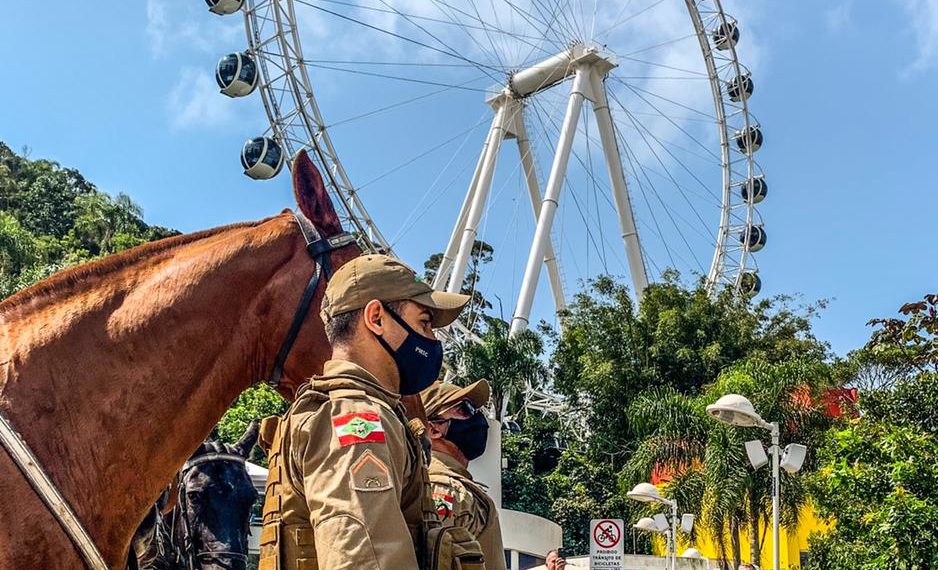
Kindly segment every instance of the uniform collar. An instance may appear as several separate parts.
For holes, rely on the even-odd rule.
[[[379,398],[394,406],[400,403],[400,395],[392,392],[383,387],[375,376],[364,368],[350,361],[335,359],[325,362],[323,375],[313,377],[310,382],[314,388],[330,390],[335,389],[359,389],[371,396]]]
[[[441,451],[432,450],[431,464],[436,463],[442,465],[445,469],[450,471],[461,477],[471,480],[473,480],[472,476],[468,469],[464,466],[453,456]]]

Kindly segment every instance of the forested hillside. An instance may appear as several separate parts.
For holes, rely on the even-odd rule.
[[[144,223],[142,209],[121,191],[113,195],[100,190],[76,169],[64,167],[51,160],[30,158],[27,149],[18,154],[0,141],[0,299],[5,297],[65,267],[80,263],[149,241],[177,234],[174,230]]]

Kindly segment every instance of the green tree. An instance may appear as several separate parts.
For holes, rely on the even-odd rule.
[[[288,409],[289,403],[270,387],[265,384],[260,384],[251,387],[241,393],[235,402],[226,412],[215,428],[215,436],[228,443],[236,443],[252,420],[259,419],[275,415],[280,416]],[[255,450],[251,460],[266,467],[266,455]]]
[[[526,387],[541,388],[546,383],[548,376],[548,367],[543,358],[544,346],[542,338],[536,331],[526,330],[514,336],[509,336],[508,323],[493,318],[478,342],[467,340],[456,347],[454,359],[457,365],[458,381],[467,383],[484,378],[490,382],[497,419],[501,420],[505,410],[511,415],[515,415],[522,409]]]
[[[771,363],[795,357],[806,357],[820,360],[827,356],[828,347],[814,337],[810,327],[812,318],[823,303],[796,309],[788,297],[775,297],[750,304],[727,291],[714,296],[707,293],[702,287],[683,288],[672,273],[663,283],[652,285],[645,291],[641,307],[635,307],[627,287],[609,277],[602,277],[590,282],[585,290],[575,296],[564,319],[564,327],[552,360],[555,388],[574,404],[584,399],[588,402],[590,431],[606,433],[604,452],[609,453],[632,446],[635,435],[626,413],[627,405],[641,392],[652,387],[670,387],[682,394],[697,394],[705,384],[713,382],[725,367],[746,358],[759,358]]]
[[[812,480],[811,491],[818,514],[835,522],[831,532],[812,536],[809,570],[903,570],[938,568],[938,442],[932,434],[886,422],[859,419],[845,429],[835,431],[820,452],[822,468]]]

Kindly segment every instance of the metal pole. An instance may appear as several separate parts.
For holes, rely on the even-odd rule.
[[[540,210],[534,238],[527,263],[518,302],[511,325],[510,334],[515,335],[527,327],[547,243],[550,239],[550,231],[564,179],[578,120],[585,96],[584,89],[591,73],[588,67],[580,66],[576,71],[566,113],[543,201]]]
[[[780,570],[780,540],[779,531],[780,513],[779,504],[780,500],[779,441],[779,428],[778,424],[774,422],[770,424],[772,444],[773,463],[772,484],[773,533],[773,570]]]
[[[593,109],[599,131],[619,220],[621,235],[626,251],[631,275],[636,296],[639,301],[648,285],[648,279],[627,186],[622,166],[620,153],[615,135],[614,125],[606,96],[604,82],[599,73],[595,72],[591,76],[591,88],[593,96]]]
[[[491,137],[481,169],[477,187],[475,191],[463,231],[459,247],[452,268],[446,291],[451,292],[459,292],[462,287],[465,271],[469,261],[476,236],[478,225],[484,211],[501,143],[504,137],[504,130],[509,105],[504,101],[499,104],[490,132]]]
[[[439,267],[431,285],[435,289],[439,290],[444,287],[460,242],[460,238],[464,230],[469,209],[475,194],[482,167],[487,153],[495,123],[495,118],[487,135],[466,195],[463,202],[455,225]]]
[[[671,531],[673,543],[671,563],[671,570],[676,570],[677,558],[677,504],[676,500],[670,503],[672,515],[671,522]]]
[[[523,169],[528,188],[534,216],[537,221],[541,207],[541,197],[531,148],[522,114],[518,113],[516,117],[515,135]],[[545,250],[544,263],[547,269],[549,280],[557,314],[564,311],[566,307],[562,281],[560,275],[557,260],[552,242],[549,238]]]

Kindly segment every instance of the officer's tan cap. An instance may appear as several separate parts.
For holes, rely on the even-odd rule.
[[[374,299],[387,302],[409,300],[431,309],[433,314],[432,327],[437,328],[447,326],[455,320],[471,298],[467,295],[437,291],[421,280],[413,270],[397,259],[385,255],[367,254],[349,261],[337,270],[328,283],[322,303],[321,313],[324,323],[337,315],[362,308]]]
[[[428,418],[435,416],[453,404],[467,398],[476,408],[481,408],[488,403],[490,395],[490,387],[488,382],[483,379],[462,388],[454,384],[438,381],[420,393],[421,398]]]

